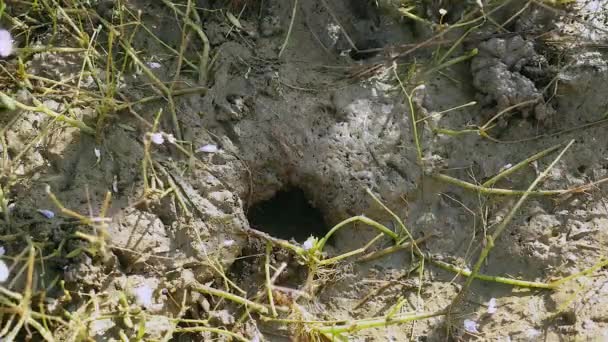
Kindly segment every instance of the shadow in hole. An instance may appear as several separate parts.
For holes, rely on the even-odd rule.
[[[250,209],[248,213],[248,219],[251,226],[258,230],[263,231],[275,237],[288,240],[292,238],[299,242],[303,242],[311,235],[318,237],[324,236],[327,232],[328,228],[323,219],[321,212],[312,206],[301,189],[293,187],[278,191],[271,199],[254,204]]]

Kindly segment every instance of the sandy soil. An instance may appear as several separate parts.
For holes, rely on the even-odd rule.
[[[160,131],[176,136],[167,100],[150,101],[111,112],[95,138],[36,111],[1,112],[3,169],[1,180],[10,204],[10,221],[0,225],[0,238],[12,276],[4,286],[19,292],[27,281],[19,270],[24,257],[14,258],[33,240],[44,256],[61,246],[58,256],[36,265],[35,291],[48,290],[43,298],[49,314],[61,315],[64,310],[94,318],[85,331],[96,341],[119,341],[119,334],[137,335],[138,326],[124,324],[124,317],[103,316],[126,305],[146,311],[144,341],[160,340],[176,327],[172,318],[208,320],[210,326],[226,328],[255,341],[307,340],[300,334],[315,325],[269,322],[235,304],[193,289],[212,286],[251,298],[266,287],[265,262],[273,269],[288,265],[275,279],[277,303],[287,308],[279,317],[309,321],[354,320],[387,315],[401,301],[397,313],[440,312],[456,298],[466,278],[435,266],[432,259],[470,270],[483,246],[521,196],[485,194],[437,179],[444,174],[476,185],[551,146],[561,147],[493,184],[492,188],[526,190],[571,139],[576,140],[538,187],[544,190],[571,189],[608,178],[608,136],[604,134],[608,108],[607,1],[577,1],[565,11],[551,10],[534,2],[513,1],[495,11],[459,44],[454,45],[468,28],[455,28],[438,38],[439,27],[404,19],[389,10],[391,2],[300,0],[289,38],[285,43],[293,9],[292,1],[233,1],[232,6],[250,5],[238,17],[239,28],[227,18],[220,2],[199,0],[198,13],[212,51],[209,73],[197,72],[185,64],[176,80],[177,58],[143,29],[132,36],[133,45],[156,78],[179,89],[206,87],[205,91],[174,97],[184,148],[194,153],[188,158],[169,142],[147,146],[151,123],[161,108]],[[345,334],[352,341],[419,341],[464,340],[503,341],[608,341],[608,272],[601,266],[552,290],[532,289],[477,279],[452,314]],[[501,235],[481,269],[482,274],[546,283],[581,272],[604,260],[608,250],[608,205],[603,184],[562,195],[530,196]],[[429,237],[420,245],[425,263],[409,248],[367,262],[350,257],[312,276],[300,256],[250,230],[254,229],[301,247],[310,235],[321,238],[331,227],[352,216],[365,215],[400,233],[397,221],[366,192],[367,188],[401,219],[414,238]],[[171,48],[179,50],[182,32],[175,14],[160,1],[133,0],[123,3],[131,12],[141,11],[141,22]],[[22,59],[28,74],[74,83],[82,69],[84,55],[43,52]],[[364,246],[379,233],[362,223],[339,229],[323,252],[329,258]],[[48,92],[36,98],[55,112],[66,111],[95,127],[101,107]],[[477,7],[474,2],[434,1],[421,5],[426,19],[446,28]],[[45,191],[47,184],[66,208],[91,216],[99,215],[106,191],[113,193],[106,232],[98,232],[59,212]],[[149,76],[136,68],[122,74],[116,85],[124,100],[134,101],[155,94]],[[10,73],[17,73],[17,59],[3,60],[2,90],[24,103],[32,103],[36,80],[28,92],[10,82]],[[186,341],[230,340],[210,332],[183,332],[165,340]],[[197,62],[203,44],[194,33],[183,56]],[[96,8],[101,17],[111,18],[118,2],[103,1]],[[83,93],[99,90],[90,74],[78,81]],[[52,32],[44,30],[30,40],[43,46],[53,41]],[[386,235],[375,241],[365,253],[393,245]],[[68,327],[58,327],[55,340],[76,340]],[[421,149],[420,162],[410,113],[413,108]],[[96,245],[73,235],[78,232],[100,237]],[[148,185],[143,179],[142,160],[148,160]],[[473,131],[491,120],[486,136]],[[55,211],[53,218],[42,217],[41,209]],[[272,242],[269,259],[265,257],[268,240]],[[218,151],[200,152],[202,145]],[[57,279],[71,295],[68,299]]]

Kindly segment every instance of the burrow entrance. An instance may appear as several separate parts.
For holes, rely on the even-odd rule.
[[[329,228],[324,221],[321,211],[311,205],[303,190],[296,187],[289,187],[279,191],[270,199],[256,203],[248,211],[247,217],[252,228],[265,232],[275,237],[288,240],[293,239],[299,242],[303,242],[310,236],[322,237],[326,234]]]

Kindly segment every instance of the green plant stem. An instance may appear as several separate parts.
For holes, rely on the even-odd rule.
[[[284,43],[282,45],[278,54],[279,59],[281,57],[289,41],[292,31],[297,11],[298,4],[298,0],[294,0],[291,19],[285,39]]]
[[[533,104],[538,102],[540,100],[537,98],[535,99],[529,100],[518,103],[508,107],[502,110],[496,114],[483,125],[479,130],[482,132],[487,132],[487,131],[490,127],[491,123],[492,123],[506,113],[512,110],[517,108],[522,107]]]
[[[416,8],[416,6],[410,6],[408,7],[399,7],[398,12],[405,17],[424,24],[430,26],[433,24],[429,21],[411,12],[412,10]]]
[[[482,274],[477,274],[474,278],[481,280],[491,282],[499,283],[521,287],[531,288],[550,289],[555,289],[557,286],[552,283],[547,283],[527,281],[497,276],[486,275]],[[436,266],[445,270],[456,273],[462,275],[466,277],[470,277],[472,272],[470,270],[464,269],[448,263],[430,258],[430,262]]]
[[[409,314],[396,315],[391,318],[383,316],[383,317],[355,320],[342,324],[322,327],[312,328],[316,331],[322,334],[333,336],[345,333],[354,333],[365,329],[390,326],[391,325],[396,325],[443,315],[446,314],[443,312],[437,312],[433,313]]]
[[[435,174],[431,176],[438,180],[439,180],[455,185],[459,186],[467,190],[475,191],[484,194],[507,195],[513,196],[515,195],[546,196],[550,196],[561,195],[570,191],[568,190],[543,190],[537,191],[519,190],[515,190],[494,188],[490,188],[463,181],[453,177],[442,174]]]
[[[116,106],[114,110],[118,111],[130,108],[135,105],[139,105],[153,101],[164,99],[163,96],[154,95],[152,96],[148,96],[132,102],[128,102],[122,103]],[[176,89],[172,91],[172,96],[177,96],[193,94],[200,94],[204,95],[208,89],[207,87],[194,87],[190,88]]]
[[[407,302],[407,298],[400,296],[398,299],[397,303],[391,308],[390,309],[386,315],[386,316],[389,320],[397,314],[405,304]]]
[[[409,241],[393,246],[374,252],[367,254],[363,256],[356,261],[361,262],[365,262],[380,258],[387,255],[394,253],[398,251],[404,250],[412,246],[412,244],[417,245],[424,242],[434,236],[433,234],[429,234],[414,241]]]
[[[1,286],[0,287],[0,294],[6,297],[12,298],[13,299],[17,301],[21,301],[23,300],[23,296],[19,293],[17,292],[13,292]]]
[[[602,258],[601,260],[591,267],[580,272],[566,277],[550,283],[552,286],[557,287],[567,282],[580,277],[583,276],[588,275],[596,271],[597,270],[602,268],[608,266],[608,259],[607,259],[603,257]]]
[[[306,254],[306,251],[301,247],[297,246],[293,244],[288,241],[282,239],[276,238],[266,233],[250,228],[246,228],[246,232],[259,238],[263,239],[283,248],[288,249],[299,255]]]
[[[41,104],[39,104],[36,106],[29,106],[9,97],[8,95],[0,91],[0,96],[2,96],[11,99],[12,102],[18,109],[35,112],[41,112],[51,117],[60,122],[64,122],[74,127],[79,128],[83,132],[91,135],[95,135],[95,130],[88,126],[80,120],[73,119],[63,114],[60,114]]]
[[[412,134],[414,135],[414,139],[416,147],[417,155],[417,160],[419,165],[423,170],[423,162],[422,149],[419,138],[418,133],[416,116],[412,97],[417,89],[418,88],[414,88],[409,94],[399,76],[395,67],[393,67],[393,72],[399,84],[402,91],[406,97],[409,106],[410,116],[410,123],[412,127]]]
[[[59,211],[65,215],[72,217],[79,220],[82,224],[87,225],[91,225],[91,226],[95,223],[88,217],[80,214],[72,210],[65,207],[51,191],[50,189],[47,189],[47,194],[51,200],[59,210]]]
[[[40,47],[28,47],[20,48],[16,49],[17,54],[24,55],[40,53],[82,53],[87,51],[89,49],[85,48],[59,47],[49,46],[42,46]]]
[[[478,277],[481,268],[489,253],[494,246],[494,244],[511,221],[525,201],[540,182],[546,178],[549,172],[563,156],[567,150],[571,147],[575,140],[571,140],[562,151],[542,173],[534,180],[527,190],[495,229],[493,233],[486,237],[485,247],[482,250],[471,272],[459,294],[455,299],[452,305],[458,302],[459,298],[461,298],[465,295],[473,280]]]
[[[231,293],[213,288],[208,286],[202,285],[196,285],[192,288],[199,292],[207,294],[214,296],[223,298],[241,305],[245,306],[249,309],[259,312],[263,314],[268,314],[268,308],[265,306],[254,302],[247,299]]]
[[[470,102],[441,111],[437,112],[434,112],[430,114],[425,117],[418,119],[417,122],[418,123],[428,120],[429,118],[436,117],[440,117],[449,112],[461,109],[467,107],[476,105],[478,103],[475,101],[470,101]]]
[[[322,251],[324,246],[330,237],[338,230],[348,224],[354,222],[361,222],[374,228],[382,232],[390,237],[395,240],[398,240],[398,235],[385,226],[371,219],[364,216],[359,215],[347,219],[339,223],[332,228],[319,242],[316,247],[318,251]]]
[[[178,332],[211,332],[220,335],[224,335],[229,336],[236,339],[236,340],[246,342],[250,341],[241,335],[236,333],[234,333],[224,329],[209,327],[198,326],[194,327],[189,327],[177,328],[173,331]]]
[[[275,307],[273,295],[272,290],[272,283],[270,273],[270,257],[272,250],[272,244],[267,241],[266,246],[265,270],[267,294],[268,299],[273,317],[277,317],[278,315]]]
[[[489,187],[493,185],[500,180],[508,176],[532,162],[539,159],[556,150],[565,144],[563,142],[559,144],[555,145],[535,154],[498,174],[482,184],[481,187]]]
[[[203,44],[203,49],[199,67],[199,73],[203,73],[199,77],[204,85],[207,80],[208,65],[209,61],[210,48],[210,44],[207,36],[202,28],[202,23],[196,11],[196,9],[192,12],[197,22],[195,22],[191,19],[187,15],[171,2],[167,0],[162,0],[163,3],[170,8],[175,12],[180,15],[181,15],[184,21],[190,28],[196,32],[199,38]]]
[[[391,210],[376,196],[373,193],[369,188],[366,188],[366,192],[371,196],[374,201],[382,207],[385,211],[389,213],[398,224],[405,236],[411,240],[409,241],[414,241],[413,237],[410,232],[407,228],[404,223],[398,215],[397,215]],[[414,242],[414,247],[416,248],[417,252],[421,253],[416,244]]]
[[[1,185],[0,187],[0,209],[2,209],[2,211],[4,218],[5,224],[10,225],[10,215],[8,207],[8,198],[3,194],[5,193]]]
[[[141,60],[133,48],[128,42],[121,38],[121,34],[113,26],[113,25],[97,14],[97,17],[104,25],[107,29],[113,31],[117,40],[126,53],[143,72],[148,78],[152,80],[157,89],[166,97],[171,113],[172,122],[174,127],[176,137],[178,140],[182,140],[182,135],[175,104],[171,91]]]
[[[461,135],[470,134],[478,134],[479,136],[480,131],[477,129],[454,130],[451,129],[441,128],[437,128],[433,129],[433,131],[438,134],[444,134],[452,137],[456,137]]]
[[[456,57],[432,68],[424,72],[422,77],[423,79],[428,77],[429,76],[433,73],[465,61],[472,58],[478,54],[478,50],[477,49],[473,49],[467,54],[462,56]]]
[[[380,238],[385,235],[383,234],[385,233],[381,233],[372,239],[364,246],[355,250],[348,252],[345,253],[332,258],[322,260],[318,263],[321,265],[327,265],[332,264],[344,259],[364,252]]]
[[[437,62],[437,64],[440,64],[451,55],[456,48],[461,45],[467,36],[475,30],[479,28],[484,24],[482,23],[471,27],[462,35],[457,39],[454,43],[446,52]]]
[[[420,250],[413,237],[403,222],[398,215],[397,215],[380,201],[371,191],[370,189],[366,189],[368,194],[379,204],[383,207],[383,209],[391,215],[398,223],[401,228],[405,233],[407,237],[412,244],[413,248],[412,254],[415,254],[420,257],[420,267],[418,267],[419,279],[419,283],[417,295],[418,295],[418,302],[420,302],[420,297],[423,283],[424,265],[425,258],[421,250]],[[401,239],[397,241],[397,245],[402,245],[405,239]],[[413,119],[415,124],[415,116]]]

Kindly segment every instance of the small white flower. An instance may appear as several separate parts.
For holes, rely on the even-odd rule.
[[[112,185],[112,189],[114,193],[118,193],[119,189],[118,188],[118,179],[116,175],[114,175]]]
[[[327,35],[330,39],[332,45],[335,45],[340,37],[341,37],[341,27],[338,25],[330,22],[326,28]]]
[[[412,90],[414,91],[423,90],[427,87],[423,84],[421,84],[417,86]]]
[[[526,330],[525,334],[527,338],[532,339],[538,337],[543,333],[537,329],[531,328],[527,330]]]
[[[489,301],[488,305],[488,309],[487,310],[488,314],[492,314],[496,313],[497,309],[496,298],[491,298]]]
[[[314,244],[315,244],[315,240],[316,240],[314,236],[310,236],[302,245],[303,249],[307,251],[313,248]]]
[[[504,171],[511,168],[513,165],[511,163],[507,163],[509,164],[504,165],[501,169],[500,171]]]
[[[340,57],[345,57],[349,56],[350,52],[352,51],[352,49],[348,49],[346,50],[342,50],[339,54]]]
[[[12,54],[13,50],[13,43],[14,43],[11,35],[9,31],[2,29],[0,29],[0,57],[7,57]]]
[[[4,247],[2,246],[0,246],[0,256],[4,255],[6,251]]]
[[[234,103],[233,101],[234,106],[237,110],[242,112],[245,108],[245,104],[244,99],[239,97],[239,98],[234,99]]]
[[[159,132],[150,134],[151,140],[154,144],[160,145],[164,143],[164,140],[163,133]]]
[[[582,323],[582,328],[588,331],[593,331],[599,327],[597,325],[593,320],[589,319],[585,319]]]
[[[149,286],[144,284],[140,286],[139,286],[134,289],[134,293],[136,298],[136,302],[140,305],[144,307],[150,307],[153,303],[153,289]]]
[[[0,283],[4,283],[9,277],[9,270],[3,260],[0,260]]]
[[[215,153],[219,151],[219,147],[218,149],[217,145],[211,144],[207,144],[197,149],[197,152],[211,153]]]
[[[39,213],[43,216],[48,219],[50,219],[54,218],[55,214],[53,211],[45,209],[39,209],[38,212]]]
[[[99,148],[95,147],[94,149],[94,153],[97,161],[99,164],[101,156],[101,152]]]
[[[168,142],[172,144],[175,144],[176,140],[174,136],[172,135],[174,134],[167,134],[166,137]]]
[[[441,8],[439,9],[439,13],[441,16],[445,16],[447,14],[447,10],[443,8]]]
[[[16,203],[10,203],[7,208],[8,208],[9,213],[10,213],[15,209],[16,205]]]
[[[223,242],[223,246],[228,247],[232,246],[233,244],[234,246],[235,240],[224,240]]]
[[[478,323],[472,320],[466,319],[464,321],[464,330],[470,333],[479,333],[478,328]]]
[[[476,0],[477,5],[482,9],[483,9],[483,5],[482,0]]]
[[[160,63],[156,62],[148,62],[147,64],[149,68],[154,69],[162,68],[161,67],[162,65]]]

